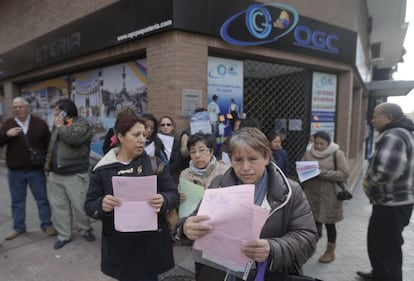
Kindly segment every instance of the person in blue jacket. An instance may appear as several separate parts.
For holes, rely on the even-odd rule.
[[[272,153],[272,159],[282,170],[285,174],[286,175],[288,175],[290,171],[289,170],[289,163],[287,151],[282,148],[282,137],[279,133],[272,132],[267,135],[267,137],[271,145]]]

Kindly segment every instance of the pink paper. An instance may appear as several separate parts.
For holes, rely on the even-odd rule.
[[[158,226],[156,210],[147,203],[148,199],[152,196],[156,194],[156,175],[151,176],[135,177],[128,177],[116,176],[112,177],[113,188],[114,196],[121,200],[121,205],[114,208],[114,219],[115,229],[121,232],[126,232],[149,231],[157,230]]]
[[[254,185],[239,185],[230,187],[215,189],[207,189],[205,193],[199,209],[198,215],[209,215],[211,219],[206,222],[214,226],[214,231],[195,241],[194,248],[203,251],[203,257],[236,271],[243,271],[249,259],[241,252],[241,247],[248,242],[258,239],[262,228],[270,211],[255,205],[254,204]]]

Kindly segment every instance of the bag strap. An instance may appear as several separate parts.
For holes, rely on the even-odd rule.
[[[165,163],[164,162],[160,162],[157,167],[157,164],[156,157],[152,156],[150,156],[150,160],[152,169],[154,174],[158,176],[159,175],[163,172],[165,165]]]
[[[22,134],[22,135],[25,142],[29,149],[29,151],[32,151],[32,147],[30,142],[27,136],[23,131]]]
[[[336,154],[337,151],[334,151],[333,156],[334,165],[334,169],[337,170]],[[345,188],[342,184],[341,182],[336,182],[338,183],[337,186],[340,187],[341,190],[345,190]]]

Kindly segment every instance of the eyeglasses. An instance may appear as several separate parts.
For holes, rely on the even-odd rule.
[[[170,123],[164,123],[159,125],[162,127],[166,127],[165,126],[169,127],[173,125]]]
[[[194,155],[198,153],[198,154],[202,154],[210,152],[210,149],[208,148],[201,148],[203,149],[195,150],[190,150],[190,154],[193,155]]]

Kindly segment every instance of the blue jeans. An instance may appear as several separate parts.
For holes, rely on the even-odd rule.
[[[30,189],[38,207],[39,218],[41,223],[40,226],[43,230],[52,225],[51,218],[51,211],[47,196],[46,187],[46,181],[44,171],[40,169],[28,170],[29,171],[13,170],[8,170],[8,178],[11,196],[12,204],[13,229],[18,232],[22,232],[26,231],[25,219],[27,186],[29,184]]]

